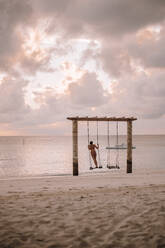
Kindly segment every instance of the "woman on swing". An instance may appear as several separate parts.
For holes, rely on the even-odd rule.
[[[88,148],[90,150],[92,159],[93,159],[94,163],[96,167],[94,168],[98,168],[98,165],[96,157],[97,156],[96,151],[95,149],[99,149],[99,145],[97,145],[93,144],[93,141],[90,141],[90,145],[89,143]]]

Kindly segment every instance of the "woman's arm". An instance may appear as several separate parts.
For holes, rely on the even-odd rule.
[[[98,149],[99,149],[99,144],[95,145],[95,148]]]

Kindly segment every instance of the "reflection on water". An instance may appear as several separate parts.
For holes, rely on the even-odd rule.
[[[51,174],[70,173],[71,159],[71,139],[67,137],[66,138],[56,137],[0,137],[0,176],[11,176],[34,175],[42,175]]]
[[[68,174],[72,174],[72,137],[55,137],[0,137],[0,178],[28,176],[47,175]],[[145,171],[149,170],[158,171],[164,169],[165,153],[165,136],[134,136],[133,143],[136,147],[136,150],[133,150],[133,170],[137,171],[141,170]],[[90,172],[89,169],[89,156],[87,146],[87,137],[83,136],[79,138],[79,167],[80,173]],[[107,149],[106,151],[107,141],[106,136],[99,136],[101,164],[106,167],[107,162]],[[119,159],[121,171],[125,172],[126,168],[126,150],[119,150]],[[110,155],[111,165],[115,165],[117,152],[116,150],[111,150]],[[119,143],[126,143],[126,136],[119,136]],[[111,136],[110,142],[112,146],[115,145],[115,136]],[[95,142],[97,137],[90,137]]]

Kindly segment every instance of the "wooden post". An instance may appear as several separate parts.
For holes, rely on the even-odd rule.
[[[132,173],[132,121],[128,120],[130,121],[127,121],[127,173]]]
[[[77,120],[73,120],[72,123],[72,127],[73,143],[73,176],[78,176],[78,122]]]

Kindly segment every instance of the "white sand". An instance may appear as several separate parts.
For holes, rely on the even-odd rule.
[[[71,247],[75,248],[82,247],[101,247],[109,248],[113,247],[118,248],[126,247],[131,248],[145,248],[165,248],[165,172],[160,174],[146,174],[137,175],[133,174],[123,175],[119,173],[114,173],[73,177],[56,177],[21,179],[0,180],[0,248],[44,248]]]

